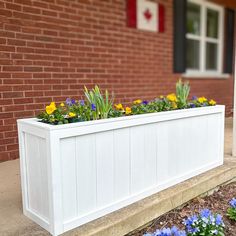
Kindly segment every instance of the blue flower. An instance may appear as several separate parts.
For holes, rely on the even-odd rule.
[[[86,105],[85,104],[84,100],[80,100],[80,105],[82,106]]]
[[[231,206],[231,207],[236,208],[236,198],[234,198],[229,202]]]
[[[69,98],[66,99],[66,104],[70,106],[71,104],[72,106],[71,102],[71,99]]]
[[[190,103],[190,107],[193,108],[197,107],[196,106],[194,103]]]
[[[184,225],[188,226],[192,226],[193,224],[197,222],[198,218],[196,215],[194,215],[189,217],[185,220],[184,221]]]
[[[186,232],[184,231],[179,231],[179,229],[175,226],[174,225],[171,229],[171,234],[172,232],[173,236],[186,236]]]
[[[95,104],[91,104],[91,109],[92,111],[96,111],[96,105]]]
[[[75,100],[73,99],[67,98],[66,100],[66,104],[69,106],[71,106],[75,104]]]
[[[149,102],[145,100],[143,101],[142,102],[143,105],[147,105]]]
[[[200,212],[200,216],[203,218],[209,218],[211,214],[211,211],[208,209],[204,209]]]
[[[74,99],[71,99],[72,106],[73,105],[76,103]]]
[[[186,232],[185,231],[181,231],[175,226],[174,225],[171,229],[169,228],[164,228],[161,230],[157,229],[153,234],[148,233],[143,235],[146,236],[186,236]]]
[[[217,213],[215,220],[215,222],[217,226],[222,225],[224,225],[224,223],[222,219],[222,216],[218,214]]]

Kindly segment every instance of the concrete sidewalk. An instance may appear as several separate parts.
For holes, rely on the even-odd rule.
[[[113,236],[123,235],[146,223],[156,217],[178,206],[191,199],[216,187],[219,185],[231,180],[236,177],[236,157],[235,159],[231,157],[232,138],[232,119],[226,119],[225,150],[225,164],[221,167],[215,169],[184,182],[161,192],[113,213],[85,225],[75,230],[69,232],[63,235],[100,236],[98,235],[108,236],[115,235]],[[5,162],[0,164],[0,236],[30,236],[28,235],[37,236],[51,235],[22,214],[21,193],[20,187],[19,164],[19,160]]]

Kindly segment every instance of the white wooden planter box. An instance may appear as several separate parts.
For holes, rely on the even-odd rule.
[[[157,192],[218,166],[223,163],[224,125],[224,106],[217,106],[211,107],[197,108],[125,117],[55,126],[39,122],[35,119],[26,119],[18,120],[19,143],[20,147],[21,172],[24,214],[33,220],[54,235],[58,235],[139,200]]]

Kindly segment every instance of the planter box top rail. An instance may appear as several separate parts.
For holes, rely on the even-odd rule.
[[[100,125],[104,125],[105,130],[109,129],[108,127],[112,126],[112,129],[116,129],[121,128],[128,127],[145,124],[164,121],[169,120],[182,118],[195,116],[199,116],[209,114],[215,114],[221,112],[226,107],[223,105],[215,105],[217,106],[212,106],[197,108],[182,109],[178,110],[160,112],[144,114],[112,118],[96,120],[80,122],[73,123],[60,125],[54,125],[48,124],[41,122],[36,118],[31,118],[21,119],[17,120],[18,124],[25,124],[47,130],[53,131],[53,130],[57,131],[67,129],[71,129],[81,127],[92,127]]]

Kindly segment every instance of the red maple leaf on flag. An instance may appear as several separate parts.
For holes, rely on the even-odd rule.
[[[152,16],[152,15],[149,9],[148,8],[143,12],[145,13],[143,13],[146,20],[149,21],[151,20]]]

